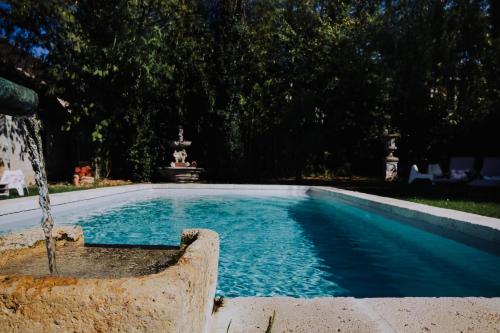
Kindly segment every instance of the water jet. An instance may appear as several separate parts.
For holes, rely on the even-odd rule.
[[[28,142],[28,151],[33,169],[35,173],[35,181],[37,185],[39,194],[39,204],[42,211],[41,225],[44,233],[50,272],[52,274],[56,274],[55,249],[55,245],[52,233],[54,223],[51,212],[46,173],[42,147],[42,141],[40,135],[40,122],[36,115],[39,99],[36,92],[26,87],[17,84],[4,78],[0,77],[0,114],[10,115],[16,117],[22,117],[23,130]]]

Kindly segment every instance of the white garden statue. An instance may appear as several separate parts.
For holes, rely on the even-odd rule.
[[[175,159],[175,164],[173,161],[172,163],[174,167],[176,163],[181,163],[185,165],[187,168],[189,165],[189,163],[185,161],[187,157],[187,154],[185,149],[183,149],[178,151],[176,150],[174,151],[173,156]]]

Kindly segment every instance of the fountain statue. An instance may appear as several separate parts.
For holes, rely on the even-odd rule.
[[[191,141],[184,140],[184,132],[182,127],[179,127],[178,140],[174,140],[168,141],[169,146],[174,149],[173,156],[175,160],[171,162],[169,167],[159,167],[158,172],[161,178],[169,181],[178,182],[195,182],[199,180],[200,174],[204,171],[202,168],[198,168],[195,160],[190,163],[186,161],[188,155],[187,154],[186,149],[191,146]]]
[[[35,114],[38,107],[38,95],[32,90],[0,77],[0,114],[22,117],[24,133],[28,142],[27,148],[35,175],[35,181],[37,185],[39,193],[39,204],[42,211],[41,223],[45,238],[50,273],[54,275],[57,271],[56,269],[55,252],[55,245],[52,233],[54,222],[51,212],[50,203],[42,147],[42,141],[40,135],[40,123]]]

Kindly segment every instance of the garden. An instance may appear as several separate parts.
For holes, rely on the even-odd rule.
[[[500,2],[491,0],[396,1],[318,0],[83,0],[0,0],[0,332],[72,331],[77,332],[186,332],[190,333],[360,332],[471,331],[496,333],[500,319],[500,141],[497,137],[500,115]]]

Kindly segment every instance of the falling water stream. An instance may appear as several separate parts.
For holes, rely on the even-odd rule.
[[[52,275],[57,273],[55,255],[55,244],[52,232],[54,221],[51,212],[46,173],[42,147],[42,141],[40,135],[40,121],[34,116],[30,117],[25,117],[22,121],[26,139],[27,139],[27,147],[31,162],[35,175],[35,181],[37,185],[39,193],[39,203],[42,213],[41,225],[44,233],[48,259],[49,265],[49,270]]]
[[[54,223],[50,208],[50,202],[42,146],[42,141],[40,135],[40,121],[36,116],[39,100],[37,93],[29,88],[19,85],[0,76],[0,113],[3,114],[18,117],[27,142],[27,147],[35,177],[35,181],[37,185],[39,193],[39,203],[42,213],[41,225],[44,233],[48,258],[50,275],[57,274],[55,255],[55,243],[52,235],[52,231]]]

